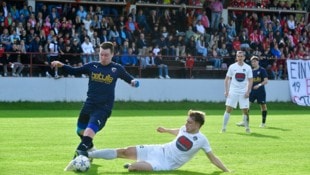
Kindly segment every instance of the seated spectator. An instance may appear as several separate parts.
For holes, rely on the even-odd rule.
[[[140,58],[140,65],[142,69],[144,69],[148,67],[154,67],[156,66],[155,62],[155,58],[152,51],[151,50],[146,53],[147,51],[147,49],[142,50],[145,51],[141,54],[146,55],[144,58],[143,56],[141,60]]]
[[[117,41],[115,42],[119,45],[122,45],[122,43],[120,35],[116,25],[112,26],[111,27],[111,31],[110,29],[109,36],[110,40],[115,41]]]
[[[47,77],[50,77],[51,73],[52,75],[52,70],[49,64],[48,60],[47,55],[44,51],[44,49],[42,45],[40,45],[39,44],[37,53],[33,54],[33,63],[39,66],[40,70],[39,72],[39,76],[41,76],[43,75]]]
[[[216,44],[215,43],[212,47],[211,54],[210,58],[207,60],[213,63],[213,67],[216,71],[217,70],[221,69],[221,66],[222,60],[218,54],[218,48]]]
[[[175,43],[176,47],[176,60],[178,60],[180,56],[182,56],[180,57],[186,56],[186,51],[185,53],[186,49],[186,44],[183,36],[182,35],[178,35],[180,36],[177,36],[177,39]]]
[[[131,47],[130,49],[129,47],[128,52],[127,54],[122,54],[121,59],[121,64],[124,66],[137,66],[138,64],[138,60],[136,55],[132,53],[134,52],[133,51]]]
[[[250,49],[250,41],[247,35],[245,30],[244,29],[239,37],[239,39],[241,43],[240,47],[242,48],[240,49]]]
[[[6,51],[7,50],[11,50],[12,46],[10,45],[12,44],[11,41],[8,29],[6,28],[4,28],[3,32],[0,37],[1,44],[2,44]]]
[[[132,17],[128,17],[128,19],[125,24],[125,28],[128,30],[131,35],[132,38],[135,38],[136,35],[137,37],[140,32],[140,30],[137,23],[133,21]]]
[[[17,77],[21,76],[21,73],[24,68],[24,66],[21,62],[20,51],[21,53],[20,49],[17,44],[13,44],[12,46],[12,50],[9,51],[13,53],[8,53],[7,55],[9,64],[12,69],[12,76]]]
[[[197,54],[196,49],[196,40],[194,35],[193,34],[190,38],[190,39],[186,44],[186,53],[188,53],[192,55],[196,55],[195,56],[197,55],[196,52]]]
[[[163,58],[161,52],[160,53],[159,51],[157,56],[155,56],[155,63],[158,68],[159,78],[162,79],[165,77],[166,79],[170,79],[170,77],[168,71],[168,67],[165,63],[164,65]],[[164,73],[166,75],[163,75],[163,71]]]
[[[168,48],[167,41],[164,35],[160,35],[162,36],[157,40],[156,45],[162,53],[162,54],[166,56],[167,54],[168,56]]]
[[[230,22],[226,25],[227,31],[226,29],[227,33],[227,36],[230,42],[232,42],[237,35],[236,30],[235,22],[234,20],[230,20]]]
[[[201,54],[203,57],[202,59],[206,59],[208,52],[207,47],[207,43],[206,43],[203,35],[200,35],[196,42],[196,49],[197,53]]]

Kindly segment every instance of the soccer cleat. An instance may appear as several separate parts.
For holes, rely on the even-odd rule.
[[[265,125],[267,124],[263,123],[258,126],[261,128],[265,128],[267,126]]]
[[[251,133],[250,128],[246,128],[245,132],[246,130],[246,133]]]
[[[74,165],[74,160],[71,160],[67,166],[65,167],[64,171],[74,171],[75,170]]]
[[[130,168],[128,167],[131,166],[131,164],[129,163],[127,163],[122,166],[126,169]]]
[[[244,127],[245,125],[245,123],[243,121],[235,124],[240,127]]]
[[[221,129],[220,133],[225,133],[226,131],[226,129]]]

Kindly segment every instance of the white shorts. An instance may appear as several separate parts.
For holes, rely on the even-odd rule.
[[[154,172],[155,171],[160,171],[171,170],[171,168],[165,157],[164,150],[164,148],[160,145],[138,145],[136,146],[137,154],[137,161],[144,161],[148,163],[152,166]]]
[[[238,103],[239,103],[239,107],[240,109],[244,109],[249,108],[249,98],[245,98],[244,95],[234,94],[232,94],[230,93],[227,98],[226,101],[226,106],[230,106],[231,107],[236,108]]]

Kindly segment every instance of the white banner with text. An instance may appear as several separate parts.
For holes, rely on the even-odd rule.
[[[291,96],[293,102],[299,105],[304,106],[310,106],[310,60],[287,60],[287,67],[289,83]]]

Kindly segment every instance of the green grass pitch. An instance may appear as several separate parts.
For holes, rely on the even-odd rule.
[[[155,129],[159,126],[176,128],[185,123],[187,111],[189,108],[203,110],[207,115],[205,124],[201,130],[208,138],[214,153],[223,161],[228,168],[235,171],[231,174],[242,175],[303,175],[310,174],[310,131],[309,108],[296,106],[292,104],[283,104],[279,103],[269,105],[268,117],[267,122],[268,127],[263,129],[258,127],[261,120],[258,107],[253,106],[250,118],[251,134],[246,134],[243,128],[234,125],[242,119],[240,110],[233,111],[225,134],[220,134],[224,109],[224,104],[197,103],[183,102],[175,104],[150,102],[150,104],[133,104],[117,103],[114,111],[106,126],[96,137],[94,142],[97,148],[110,148],[130,146],[140,144],[165,143],[173,139],[173,135],[157,133]],[[7,175],[46,175],[77,174],[73,172],[63,172],[64,168],[71,159],[79,140],[75,133],[76,117],[78,115],[81,103],[67,105],[59,104],[38,104],[20,103],[14,104],[0,103],[0,174]],[[89,172],[78,174],[103,175],[145,174],[178,175],[217,175],[223,173],[210,163],[201,150],[193,159],[178,170],[167,172],[150,172],[130,173],[122,168],[123,164],[132,161],[123,159],[107,160],[95,159]]]

